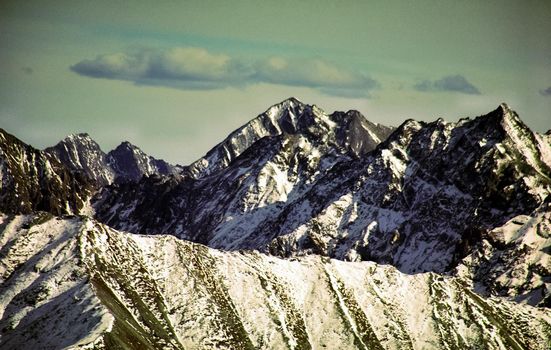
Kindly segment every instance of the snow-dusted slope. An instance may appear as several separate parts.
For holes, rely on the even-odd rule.
[[[35,210],[42,210],[57,214],[63,214],[79,212],[84,206],[94,189],[94,183],[80,173],[73,173],[56,158],[48,154],[27,145],[15,137],[0,129],[0,212],[7,213],[29,213]]]
[[[73,134],[68,136],[53,147],[46,148],[44,152],[58,159],[63,164],[67,166],[72,172],[81,172],[86,176],[95,181],[101,186],[112,183],[115,178],[116,174],[111,168],[108,163],[106,154],[101,149],[99,145],[85,132],[80,134]]]
[[[2,217],[0,268],[0,347],[4,349],[88,348],[175,349],[458,349],[472,348],[495,349],[548,349],[551,343],[551,315],[549,310],[520,305],[493,298],[483,299],[464,286],[461,280],[430,273],[406,275],[391,267],[368,262],[346,262],[315,256],[287,260],[251,252],[222,252],[167,236],[142,236],[118,232],[88,219],[61,219],[42,213],[31,216]]]
[[[464,258],[456,269],[456,273],[471,284],[480,293],[484,295],[497,295],[506,296],[518,301],[547,307],[551,307],[551,196],[547,201],[530,216],[520,215],[513,218],[504,225],[487,232],[482,233],[482,238],[471,254]]]

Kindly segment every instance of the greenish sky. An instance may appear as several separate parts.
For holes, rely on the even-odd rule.
[[[123,140],[130,140],[148,153],[175,163],[186,164],[201,156],[230,132],[280,100],[294,96],[309,104],[316,104],[327,111],[357,109],[372,121],[395,126],[407,118],[432,121],[438,117],[453,121],[460,117],[484,114],[506,101],[531,128],[542,133],[551,127],[551,1],[545,1],[265,1],[4,1],[0,3],[0,126],[37,147],[52,145],[69,133],[88,132],[107,151]]]

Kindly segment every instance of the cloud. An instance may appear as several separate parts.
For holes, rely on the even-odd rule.
[[[427,92],[449,91],[462,93],[480,95],[481,93],[478,88],[469,82],[466,78],[461,75],[449,75],[451,76],[446,76],[438,80],[431,81],[429,80],[424,80],[414,85],[414,89],[418,91]]]
[[[270,57],[253,61],[249,61],[222,54],[215,54],[201,48],[189,47],[181,47],[164,50],[146,49],[130,52],[99,55],[93,59],[82,60],[69,68],[74,72],[88,77],[131,81],[138,85],[154,85],[185,89],[217,89],[233,86],[240,87],[253,84],[263,83],[312,88],[329,95],[345,97],[368,97],[371,90],[379,87],[378,82],[362,73],[340,67],[319,59],[291,59],[280,57]]]
[[[543,89],[539,91],[542,96],[551,96],[551,86],[544,89]]]
[[[325,94],[343,97],[368,97],[371,90],[379,87],[378,82],[371,78],[361,73],[341,68],[319,59],[308,60],[292,59],[287,59],[280,57],[271,57],[256,63],[254,77],[257,81],[275,84],[284,85],[315,88]]]
[[[99,55],[95,58],[81,61],[71,67],[71,70],[81,75],[95,78],[99,78],[131,81],[139,85],[161,85],[178,88],[189,89],[211,89],[222,88],[238,81],[243,73],[239,71],[239,65],[228,56],[224,55],[213,54],[201,48],[176,48],[164,51],[148,50],[142,50],[130,53],[118,53],[103,55]]]

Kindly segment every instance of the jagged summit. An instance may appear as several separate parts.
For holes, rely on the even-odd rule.
[[[114,150],[119,149],[130,149],[135,150],[140,149],[139,147],[135,145],[130,142],[125,140],[126,141],[122,141]]]
[[[109,165],[115,172],[117,174],[121,181],[138,181],[145,175],[159,174],[164,175],[179,173],[182,169],[179,167],[173,166],[163,160],[160,160],[152,157],[143,152],[140,148],[127,141],[123,141],[121,144],[107,154],[107,161]]]
[[[223,141],[208,152],[205,156],[190,165],[189,172],[193,178],[202,178],[223,169],[259,140],[265,137],[277,137],[285,134],[302,136],[317,144],[325,144],[341,153],[351,152],[357,157],[373,149],[375,145],[388,136],[393,128],[380,125],[369,122],[358,111],[340,112],[335,112],[329,115],[315,105],[308,105],[292,97],[270,107],[266,111],[234,131]]]
[[[141,149],[127,141],[124,141],[113,150],[106,154],[95,140],[92,139],[88,133],[79,133],[69,135],[53,147],[45,148],[44,152],[57,159],[75,172],[80,172],[97,183],[101,187],[112,183],[115,181],[138,181],[142,176],[146,175],[159,174],[163,175],[181,172],[180,167],[170,165],[164,161],[156,159],[144,153]]]
[[[39,210],[46,211],[57,215],[77,213],[83,208],[84,201],[93,191],[94,184],[80,173],[73,172],[57,158],[26,144],[4,130],[0,128],[0,213],[27,213]]]
[[[283,105],[306,105],[306,104],[297,98],[293,96],[292,96],[272,106]]]
[[[86,176],[95,181],[101,186],[111,183],[114,179],[116,175],[109,167],[107,163],[106,155],[102,150],[99,144],[86,133],[79,133],[77,134],[70,134],[54,146],[44,149],[44,152],[56,158],[71,169],[72,171],[84,173]]]
[[[504,111],[512,111],[512,110],[509,105],[505,102],[501,102],[499,106],[499,108],[503,110]]]
[[[65,139],[86,139],[91,138],[89,134],[85,132],[80,132],[82,133],[72,133],[68,135],[67,136]]]

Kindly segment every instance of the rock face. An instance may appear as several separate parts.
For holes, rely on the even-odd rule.
[[[119,232],[88,219],[62,219],[42,213],[28,216],[2,217],[0,271],[2,287],[0,291],[0,347],[18,349],[58,348],[207,349],[445,349],[547,349],[550,343],[551,315],[548,309],[538,309],[492,298],[481,298],[464,286],[461,280],[430,273],[406,275],[391,267],[368,262],[344,262],[313,255],[292,260],[272,257],[255,252],[223,252],[167,236],[143,236]]]
[[[96,182],[101,186],[112,183],[117,175],[109,165],[107,155],[103,152],[98,144],[86,133],[70,135],[56,145],[45,149],[44,152],[56,158],[73,172],[79,172]]]
[[[48,211],[57,215],[80,212],[93,192],[94,184],[82,174],[72,172],[57,159],[49,154],[33,148],[0,128],[0,212],[7,213],[28,213],[38,210]]]
[[[547,201],[530,216],[520,215],[513,218],[502,226],[482,233],[480,242],[473,248],[471,253],[462,260],[453,273],[461,277],[466,281],[480,294],[505,296],[517,301],[551,308],[551,219],[550,196]]]
[[[193,178],[202,178],[226,168],[244,152],[261,139],[267,137],[278,139],[292,135],[305,138],[342,153],[347,151],[356,156],[361,156],[374,149],[376,145],[387,137],[394,128],[370,123],[358,111],[338,112],[329,115],[314,105],[306,105],[294,98],[290,98],[273,106],[242,127],[234,131],[222,142],[209,151],[206,156],[191,164],[188,170]]]
[[[117,228],[143,233],[168,233],[223,249],[260,248],[268,236],[252,241],[248,238],[264,221],[276,219],[286,208],[313,188],[318,180],[326,175],[335,164],[345,161],[357,162],[388,136],[393,129],[371,123],[356,111],[340,112],[328,115],[315,106],[308,106],[294,99],[290,99],[273,106],[243,127],[235,131],[224,141],[208,152],[206,156],[189,166],[182,176],[148,178],[140,183],[106,189],[96,200],[95,208],[99,219]]]
[[[86,133],[70,135],[55,146],[47,148],[42,151],[26,144],[0,128],[0,213],[28,213],[38,210],[46,211],[58,215],[89,212],[89,200],[98,190],[115,182],[136,182],[144,176],[178,174],[184,169],[180,166],[174,166],[150,156],[128,142],[124,142],[114,150],[105,155],[100,146]]]

